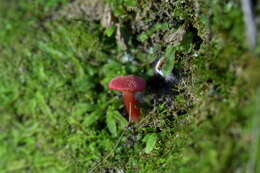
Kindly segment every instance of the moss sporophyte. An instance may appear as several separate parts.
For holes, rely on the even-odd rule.
[[[129,116],[129,121],[139,121],[140,119],[140,109],[138,106],[138,102],[135,97],[135,93],[143,91],[146,87],[146,83],[145,80],[140,77],[133,75],[129,75],[125,76],[120,76],[115,78],[110,81],[109,85],[109,89],[113,90],[117,90],[122,92],[123,94],[124,104]]]

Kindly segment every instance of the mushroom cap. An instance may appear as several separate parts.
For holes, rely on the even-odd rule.
[[[146,88],[146,84],[145,80],[140,77],[133,75],[129,75],[125,76],[120,76],[115,78],[110,81],[109,85],[109,89],[114,90],[116,90],[124,92],[133,92],[142,91]]]

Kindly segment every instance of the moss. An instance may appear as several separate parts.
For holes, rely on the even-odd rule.
[[[0,1],[1,14],[0,49],[0,101],[1,122],[0,133],[0,169],[4,172],[81,172],[85,170],[89,172],[202,172],[230,172],[254,170],[257,172],[259,159],[258,106],[259,95],[256,91],[259,86],[258,73],[258,61],[243,42],[244,38],[241,13],[237,0],[225,2],[217,0],[206,3],[199,1],[138,1],[128,0],[124,1],[110,0],[103,3],[110,4],[111,8],[107,8],[106,15],[111,14],[111,20],[107,29],[101,22],[106,4],[92,3],[95,13],[84,13],[85,7],[82,1],[70,2],[65,0],[49,1],[36,0],[12,3]],[[129,124],[124,117],[125,113],[119,94],[108,90],[107,84],[113,77],[127,74],[135,74],[146,78],[149,85],[144,95],[143,116],[141,123]],[[153,69],[157,59],[164,57],[167,63],[161,67],[165,74],[173,76],[175,80],[170,82],[155,74]],[[76,13],[74,9],[83,9],[82,13]],[[67,9],[73,17],[66,16]]]

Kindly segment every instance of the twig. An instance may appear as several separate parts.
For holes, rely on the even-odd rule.
[[[242,8],[244,15],[244,20],[247,34],[247,38],[249,43],[252,48],[255,48],[256,46],[257,39],[256,34],[257,34],[256,27],[255,17],[253,11],[253,5],[251,0],[241,0]]]

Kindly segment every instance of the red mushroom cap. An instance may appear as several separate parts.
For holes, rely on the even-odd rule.
[[[146,84],[145,80],[140,77],[133,75],[129,75],[125,76],[120,76],[115,78],[110,81],[109,85],[109,89],[114,90],[116,90],[126,92],[133,92],[142,91],[146,88]]]

